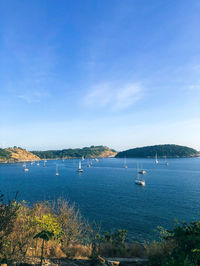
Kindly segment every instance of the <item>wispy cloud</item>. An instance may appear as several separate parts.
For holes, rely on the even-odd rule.
[[[200,82],[196,84],[194,84],[189,86],[189,90],[197,92],[200,92]]]
[[[35,103],[39,103],[44,99],[50,95],[50,94],[46,92],[35,91],[33,92],[29,92],[22,94],[18,95],[17,97],[22,100],[30,104]]]
[[[102,108],[106,108],[112,111],[119,111],[129,107],[136,103],[143,95],[143,91],[140,85],[136,83],[124,84],[126,85],[118,86],[117,85],[110,83],[102,83],[104,84],[99,84],[91,87],[90,91],[89,91],[84,100],[85,105],[89,107]]]

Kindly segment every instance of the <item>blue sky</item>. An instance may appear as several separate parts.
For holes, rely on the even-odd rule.
[[[105,145],[120,150],[140,146],[157,144],[172,143],[190,146],[200,150],[200,4],[199,0],[87,0],[68,0],[64,1],[48,0],[0,0],[0,147],[6,147],[15,145],[24,147],[28,149],[55,149],[93,145]]]

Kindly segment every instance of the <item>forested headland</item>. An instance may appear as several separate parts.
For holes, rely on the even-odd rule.
[[[150,146],[135,148],[123,151],[118,153],[115,157],[118,158],[125,158],[123,157],[132,158],[153,158],[157,154],[158,157],[162,157],[162,158],[166,157],[171,158],[182,158],[200,156],[200,153],[196,150],[192,148],[189,147],[172,144],[166,144],[164,145],[158,145]]]

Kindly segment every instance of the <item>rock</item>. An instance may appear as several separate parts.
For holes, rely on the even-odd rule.
[[[107,258],[105,259],[111,263],[116,263],[116,262],[119,264],[111,264],[111,265],[128,266],[147,266],[148,264],[148,259],[132,258]]]

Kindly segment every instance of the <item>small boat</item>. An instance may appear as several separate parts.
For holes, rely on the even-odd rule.
[[[124,157],[124,168],[126,168],[127,170],[128,167],[126,163],[126,157]]]
[[[40,164],[38,161],[36,165],[39,166]]]
[[[157,153],[156,151],[155,160],[155,164],[158,164],[159,163],[157,157]]]
[[[83,172],[83,169],[81,167],[81,160],[79,160],[79,163],[78,172]]]
[[[58,166],[56,164],[56,176],[60,175],[59,174],[58,170]]]
[[[142,163],[141,165],[141,169],[139,166],[138,168],[138,164],[137,164],[137,168],[138,174],[139,174],[143,175],[147,173],[143,168],[142,170]]]
[[[24,171],[27,172],[30,170],[26,167],[26,164],[24,164]]]
[[[135,184],[139,185],[144,186],[146,185],[145,180],[137,180],[136,178],[135,183]]]
[[[91,166],[90,162],[89,164],[88,162],[87,167],[90,168]]]
[[[26,163],[24,161],[23,166],[24,167],[26,167]]]
[[[44,168],[46,165],[46,163],[44,159],[43,166]]]
[[[95,160],[97,163],[99,161],[96,157]]]
[[[166,155],[165,157],[165,165],[168,166],[168,163],[166,159]]]
[[[140,175],[139,174],[140,171],[138,171],[138,165],[137,167],[137,171],[136,169],[137,177],[135,181],[135,184],[142,186],[145,186],[146,184],[144,179],[141,179]]]
[[[138,171],[139,174],[146,174],[146,171],[142,169],[143,170]]]
[[[83,162],[85,159],[83,155],[82,158]]]

